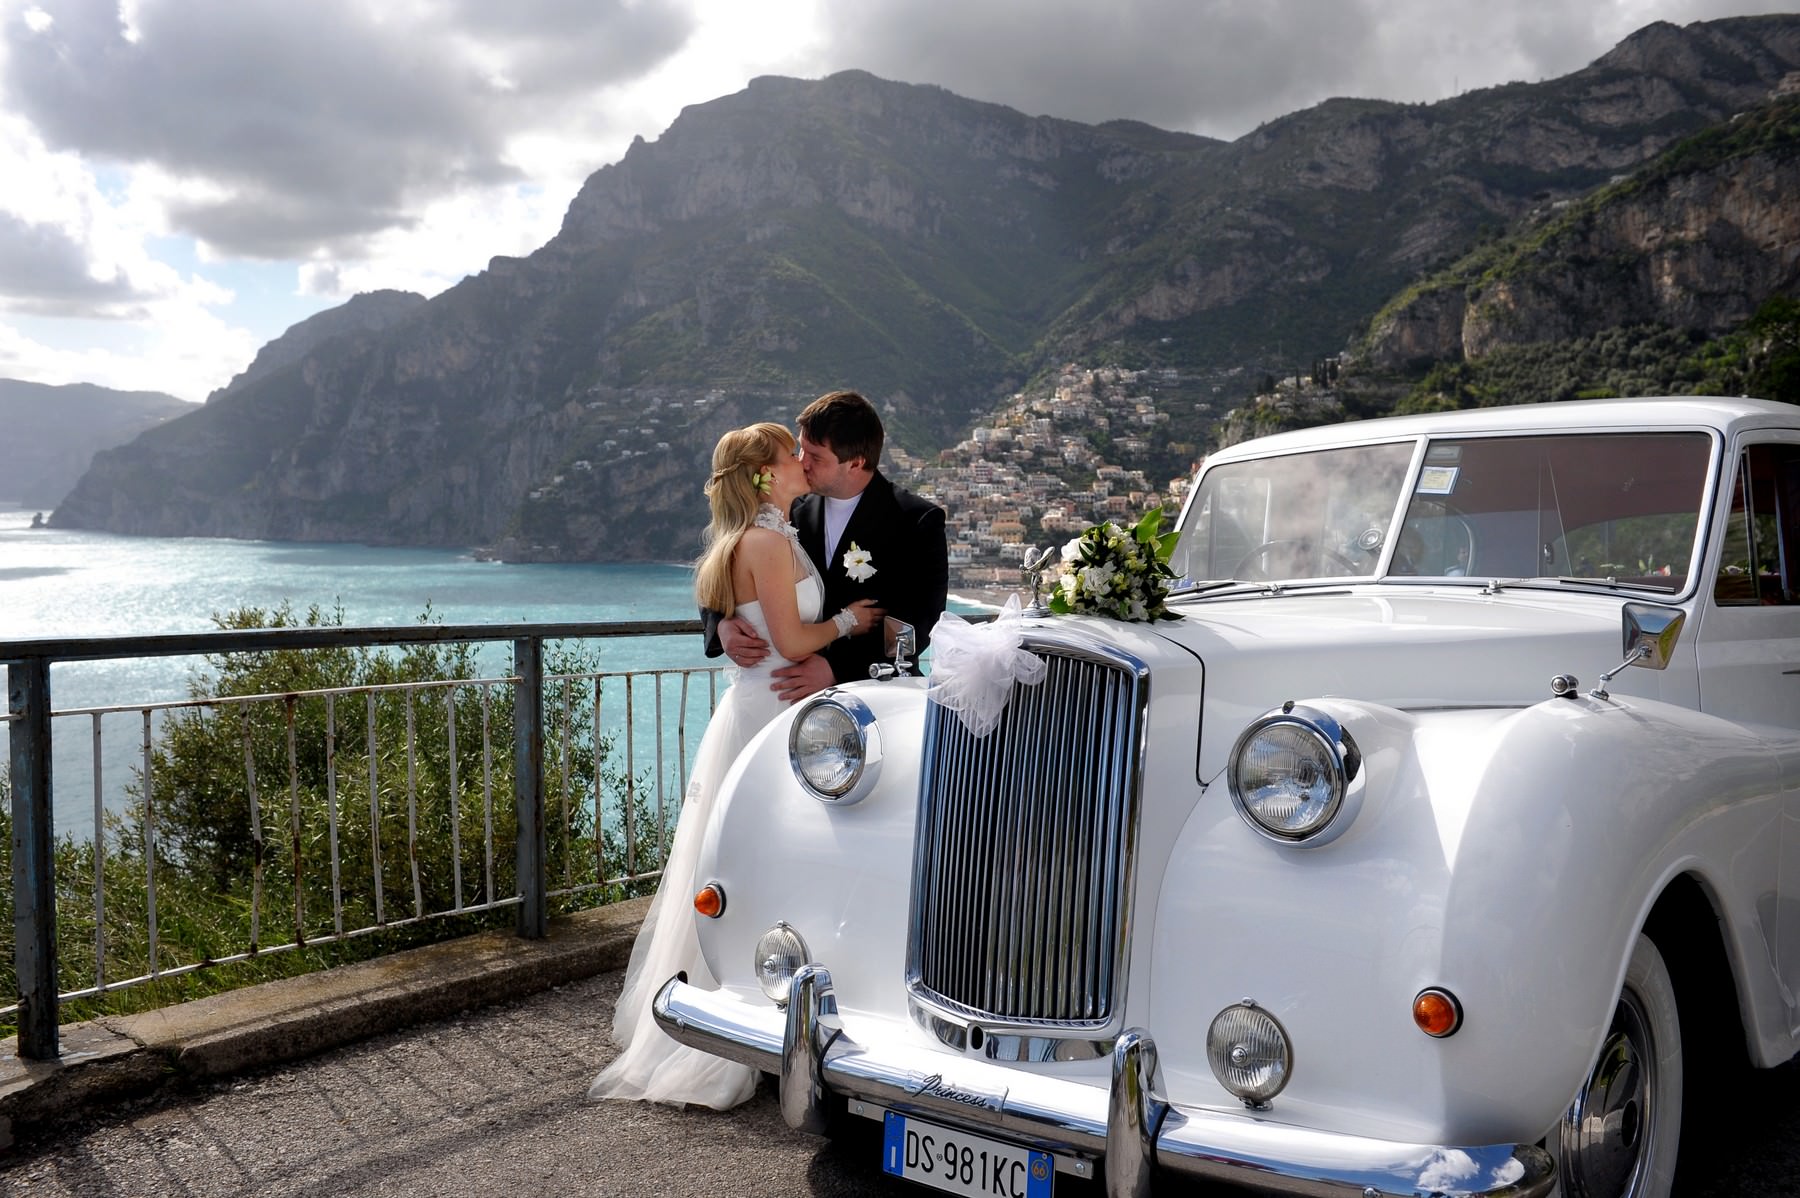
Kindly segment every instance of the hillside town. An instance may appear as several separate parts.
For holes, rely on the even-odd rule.
[[[898,481],[946,507],[951,591],[968,596],[1002,594],[1020,585],[1022,562],[1045,546],[1061,545],[1094,522],[1131,523],[1160,503],[1172,517],[1179,508],[1214,412],[1211,402],[1195,402],[1177,373],[1066,365],[1047,388],[1018,393],[960,443],[927,462],[896,446],[890,450]],[[1203,388],[1209,394],[1224,390],[1221,382]]]

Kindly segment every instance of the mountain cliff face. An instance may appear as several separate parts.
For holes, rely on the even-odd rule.
[[[1596,329],[1653,324],[1716,334],[1736,328],[1770,295],[1800,295],[1800,206],[1792,201],[1800,182],[1800,95],[1782,99],[1700,135],[1633,175],[1575,203],[1543,209],[1514,236],[1460,261],[1378,316],[1361,356],[1376,369],[1398,369],[1410,362],[1480,359],[1502,347],[1568,340]]]
[[[208,395],[207,403],[244,388],[281,368],[305,357],[327,341],[351,333],[378,333],[406,318],[426,303],[426,298],[416,293],[392,290],[358,294],[342,305],[316,314],[290,327],[280,336],[263,346],[247,368],[233,378],[227,386]]]
[[[196,412],[99,458],[53,520],[122,531],[492,546],[509,558],[673,559],[691,555],[705,509],[697,484],[719,431],[750,419],[785,418],[827,388],[854,385],[879,402],[895,442],[926,453],[950,441],[996,398],[1051,364],[1100,354],[1180,370],[1266,369],[1342,347],[1399,288],[1530,212],[1583,196],[1687,137],[1764,101],[1800,64],[1800,16],[1646,28],[1587,69],[1559,80],[1476,91],[1433,106],[1333,100],[1227,143],[1121,122],[1086,127],[851,72],[814,82],[764,77],[740,93],[688,108],[655,143],[642,141],[588,180],[552,241],[525,259],[506,259],[379,329],[364,325],[269,358]],[[1463,314],[1447,310],[1398,320],[1423,345],[1462,330]]]
[[[145,430],[193,409],[194,405],[160,392],[124,392],[87,384],[53,386],[0,378],[0,428],[5,429],[6,451],[0,470],[0,501],[10,501],[26,508],[53,508],[83,475],[97,451],[124,444]]]

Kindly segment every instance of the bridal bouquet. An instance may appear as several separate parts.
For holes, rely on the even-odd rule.
[[[1160,506],[1147,512],[1134,526],[1125,530],[1110,522],[1093,526],[1063,547],[1060,579],[1047,604],[1056,613],[1096,614],[1134,623],[1176,618],[1164,602],[1175,576],[1168,563],[1179,533],[1160,533],[1164,510]]]

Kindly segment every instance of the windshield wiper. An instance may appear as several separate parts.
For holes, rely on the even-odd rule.
[[[1276,580],[1247,580],[1241,579],[1211,580],[1175,588],[1169,592],[1169,598],[1194,597],[1207,594],[1220,595],[1240,590],[1253,592],[1268,597],[1273,597],[1304,589],[1309,593],[1319,593],[1312,588],[1344,588],[1344,580],[1339,578],[1322,579],[1306,578]]]
[[[1642,582],[1623,581],[1611,576],[1601,577],[1561,576],[1555,580],[1562,583],[1585,584],[1617,589],[1663,593],[1674,593],[1679,589],[1673,585]]]
[[[1506,579],[1489,579],[1483,589],[1485,594],[1496,594],[1506,587],[1536,584],[1570,584],[1599,587],[1604,589],[1667,594],[1677,593],[1679,589],[1673,585],[1623,581],[1613,577],[1547,576],[1532,576]]]
[[[1267,585],[1248,580],[1234,579],[1210,580],[1177,586],[1169,591],[1169,597],[1190,596],[1236,586],[1252,586]]]

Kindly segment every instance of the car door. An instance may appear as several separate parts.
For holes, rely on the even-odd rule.
[[[1776,893],[1759,899],[1759,918],[1774,943],[1777,966],[1790,1002],[1790,1029],[1800,1033],[1800,811],[1800,433],[1761,431],[1741,439],[1736,449],[1730,507],[1719,548],[1711,594],[1701,597],[1702,623],[1698,645],[1702,710],[1764,732],[1786,761]]]

